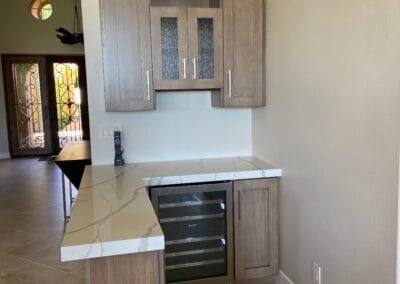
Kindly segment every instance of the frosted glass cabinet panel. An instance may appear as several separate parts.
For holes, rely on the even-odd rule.
[[[213,79],[215,74],[214,63],[214,51],[213,22],[213,18],[200,18],[197,20],[198,28],[198,73],[198,79]]]
[[[222,11],[218,8],[197,8],[175,7],[151,7],[152,52],[153,54],[155,89],[160,90],[195,89],[215,89],[222,88],[223,84],[222,65]]]
[[[178,18],[174,17],[162,17],[160,25],[161,27],[161,38],[162,60],[162,78],[165,80],[179,80],[179,57],[178,34]]]

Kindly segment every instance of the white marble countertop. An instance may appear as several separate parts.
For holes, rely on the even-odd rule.
[[[224,158],[132,164],[120,167],[108,166],[87,166],[83,176],[79,192],[61,247],[61,261],[68,261],[160,250],[164,249],[164,236],[146,190],[147,186],[165,185],[247,179],[281,177],[281,170],[265,162],[254,157],[234,157],[232,158]]]

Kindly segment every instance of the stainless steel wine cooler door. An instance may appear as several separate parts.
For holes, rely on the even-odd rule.
[[[219,283],[225,283],[233,278],[232,243],[232,182],[222,182],[220,183],[202,184],[167,187],[155,187],[151,188],[152,201],[165,236],[166,246],[164,256],[164,263],[166,283]]]

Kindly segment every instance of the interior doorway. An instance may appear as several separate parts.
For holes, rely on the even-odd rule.
[[[12,157],[21,156],[57,154],[64,145],[71,141],[89,140],[89,125],[86,89],[86,80],[84,56],[2,55],[4,73],[10,152]]]

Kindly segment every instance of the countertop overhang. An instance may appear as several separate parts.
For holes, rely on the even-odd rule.
[[[161,250],[165,248],[164,236],[145,187],[152,186],[169,185],[249,179],[281,177],[283,171],[253,156],[239,157],[193,160],[141,163],[125,165],[120,167],[108,166],[87,166],[84,173],[77,198],[64,237],[61,247],[61,261],[69,261]]]

